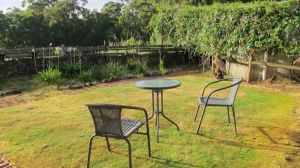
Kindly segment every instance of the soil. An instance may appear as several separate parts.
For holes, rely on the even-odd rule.
[[[0,168],[15,168],[15,166],[14,166],[2,157],[0,155]]]
[[[0,100],[1,98],[0,105],[0,109],[3,108],[14,106],[19,104],[26,103],[26,102],[23,98],[22,99],[20,95],[15,95],[13,96],[9,96],[1,97]]]

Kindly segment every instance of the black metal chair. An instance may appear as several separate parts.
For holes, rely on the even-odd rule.
[[[110,146],[108,139],[109,138],[122,139],[126,141],[128,145],[129,159],[129,167],[132,168],[131,148],[131,144],[128,138],[134,133],[147,135],[148,143],[148,151],[149,157],[151,157],[150,140],[149,134],[148,117],[146,109],[141,107],[129,106],[109,104],[87,104],[87,108],[88,107],[94,122],[95,129],[95,133],[91,136],[89,146],[87,165],[87,168],[89,168],[90,162],[90,158],[93,138],[97,136],[105,137],[107,145],[109,151],[111,151]],[[123,109],[129,109],[143,111],[145,115],[145,120],[144,122],[137,120],[129,119],[125,119],[121,118],[121,114]],[[138,132],[139,128],[144,125],[146,123],[146,133]]]
[[[235,99],[239,86],[242,82],[243,79],[241,78],[226,78],[228,79],[224,79],[212,82],[206,85],[203,90],[200,98],[199,103],[194,119],[195,122],[200,108],[200,106],[202,110],[202,114],[198,128],[196,133],[198,134],[202,123],[205,112],[207,106],[223,106],[227,107],[228,119],[229,124],[230,122],[229,107],[233,108],[232,109],[233,115],[234,120],[235,132],[237,135],[236,120],[234,106]],[[213,91],[206,97],[204,95],[206,89],[209,85],[221,82],[223,81],[232,81],[232,84],[228,86],[217,89]],[[216,98],[212,97],[212,95],[219,91],[225,90],[227,89],[231,89],[227,98]]]

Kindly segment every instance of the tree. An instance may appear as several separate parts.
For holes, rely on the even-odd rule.
[[[153,5],[150,1],[138,0],[133,0],[128,3],[125,7],[124,12],[120,18],[120,24],[122,25],[123,29],[123,36],[128,37],[126,38],[132,37],[146,41],[149,39],[149,35],[147,27],[150,20],[152,16],[155,11],[155,9]]]
[[[9,26],[9,22],[6,16],[3,12],[4,11],[0,11],[0,24],[1,22],[0,27],[0,48],[4,47],[6,42],[5,39],[6,41],[7,30],[8,32]]]
[[[117,19],[122,15],[121,11],[122,13],[122,8],[124,4],[115,2],[113,2],[112,1],[107,3],[102,7],[101,12],[102,14],[107,15],[111,18],[116,19]]]

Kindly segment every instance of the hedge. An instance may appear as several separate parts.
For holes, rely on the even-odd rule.
[[[281,52],[288,56],[300,55],[300,1],[290,0],[281,2],[267,1],[263,1],[248,3],[239,3],[217,4],[206,6],[167,6],[161,5],[156,8],[158,12],[154,14],[149,24],[149,28],[152,34],[150,40],[152,44],[157,44],[188,45],[195,45],[198,51],[210,55],[225,55],[229,52],[238,53],[246,58],[252,49],[260,49],[275,54]]]

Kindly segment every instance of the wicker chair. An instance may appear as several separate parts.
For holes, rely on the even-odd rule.
[[[128,139],[133,133],[142,134],[147,135],[148,143],[148,154],[151,158],[150,140],[149,133],[148,118],[147,111],[143,108],[139,107],[119,105],[107,104],[87,104],[87,108],[88,107],[94,122],[95,129],[95,133],[90,137],[89,149],[88,154],[87,168],[89,168],[90,162],[90,158],[93,138],[97,136],[105,137],[107,145],[109,151],[111,151],[110,146],[108,139],[109,138],[122,139],[126,141],[128,145],[129,159],[129,167],[131,168],[132,166],[131,149],[131,145]],[[123,109],[129,109],[143,111],[145,115],[145,120],[144,122],[137,120],[129,119],[125,119],[121,118],[121,114]],[[147,133],[138,132],[139,128],[145,124]]]
[[[204,88],[200,98],[199,103],[194,119],[195,122],[200,108],[200,106],[202,110],[202,114],[198,128],[196,133],[198,134],[202,123],[205,111],[207,106],[222,106],[227,107],[228,119],[229,124],[230,122],[229,108],[231,107],[232,109],[234,121],[235,132],[237,135],[236,120],[234,106],[235,99],[239,86],[241,83],[243,79],[241,78],[226,78],[228,79],[224,79],[212,82],[206,85]],[[232,81],[232,84],[228,86],[217,89],[213,91],[206,97],[204,95],[206,89],[209,85],[221,82],[223,81]],[[219,91],[226,90],[226,89],[230,89],[230,91],[228,97],[223,99],[224,98],[216,98],[212,97],[213,94]]]

